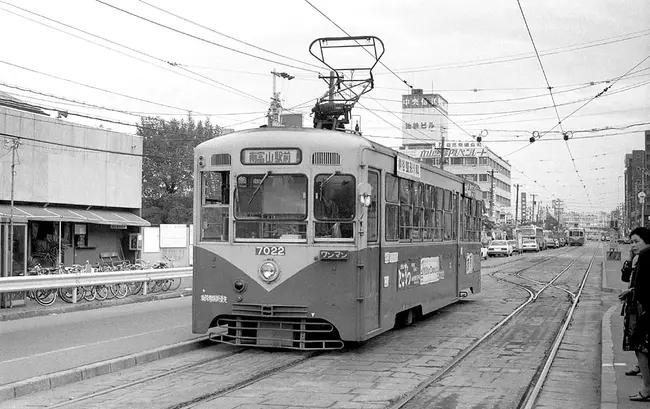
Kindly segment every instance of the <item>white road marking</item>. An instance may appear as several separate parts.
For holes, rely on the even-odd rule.
[[[172,330],[183,328],[190,327],[188,324],[180,326],[156,330],[143,333],[135,334],[118,338],[110,339],[88,344],[85,344],[61,349],[52,351],[45,352],[28,356],[13,359],[4,361],[0,361],[0,364],[10,363],[32,358],[63,352],[93,346],[116,341],[123,340],[136,337]]]

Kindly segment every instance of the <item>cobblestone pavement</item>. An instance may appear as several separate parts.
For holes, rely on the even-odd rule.
[[[199,398],[237,384],[237,389],[208,401],[191,404],[197,408],[349,408],[386,408],[446,366],[461,352],[527,299],[528,294],[514,285],[496,280],[484,271],[482,293],[447,307],[404,329],[390,331],[357,347],[323,354],[310,358],[304,353],[253,350],[205,363],[194,369],[122,389],[96,398],[62,407],[137,407],[164,408]],[[534,375],[561,322],[568,304],[566,293],[556,290],[556,296],[542,297],[535,304],[538,312],[519,315],[514,323],[493,336],[481,353],[461,363],[458,371],[451,372],[427,390],[430,407],[453,408],[508,408],[512,399]],[[69,398],[165,372],[194,360],[200,361],[239,350],[223,344],[202,350],[10,401],[0,403],[0,408],[31,408],[60,404]],[[551,373],[559,394],[568,376],[581,384],[584,376],[582,401],[600,401],[589,374],[599,374],[599,332],[590,328],[593,319],[600,319],[600,306],[595,312],[588,297],[585,303],[588,307],[572,326],[573,335],[569,336]],[[263,374],[267,369],[290,364],[294,366],[246,386],[239,383],[251,376]],[[506,264],[509,269],[520,269],[546,253],[541,253]],[[561,407],[540,405],[546,400],[555,402],[557,395],[541,396],[537,407]],[[598,274],[592,274],[587,294],[597,287]],[[556,390],[549,386],[542,394]],[[591,356],[594,342],[597,355]],[[570,404],[562,407],[582,407]],[[563,263],[548,261],[556,266]],[[538,272],[537,266],[529,271]]]

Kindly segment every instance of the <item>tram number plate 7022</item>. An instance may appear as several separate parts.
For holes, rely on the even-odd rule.
[[[285,254],[285,247],[283,246],[257,246],[255,249],[255,255],[274,256],[284,256]]]

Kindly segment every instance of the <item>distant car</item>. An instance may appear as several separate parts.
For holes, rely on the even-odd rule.
[[[550,237],[545,237],[544,240],[547,248],[556,248],[558,247],[557,243],[555,239]]]
[[[482,246],[481,249],[481,257],[484,261],[485,260],[488,258],[488,247]]]
[[[536,240],[532,239],[523,239],[522,247],[522,251],[526,252],[529,251],[539,252],[540,250],[539,246]]]
[[[493,240],[488,247],[488,251],[487,252],[489,257],[496,256],[505,256],[510,257],[513,253],[513,249],[511,245],[505,240]]]

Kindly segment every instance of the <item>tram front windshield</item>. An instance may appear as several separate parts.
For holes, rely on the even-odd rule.
[[[235,238],[245,239],[306,240],[307,214],[307,189],[308,181],[306,176],[302,174],[272,174],[268,172],[263,174],[248,174],[238,175],[235,193],[235,217],[236,221],[235,232]]]

